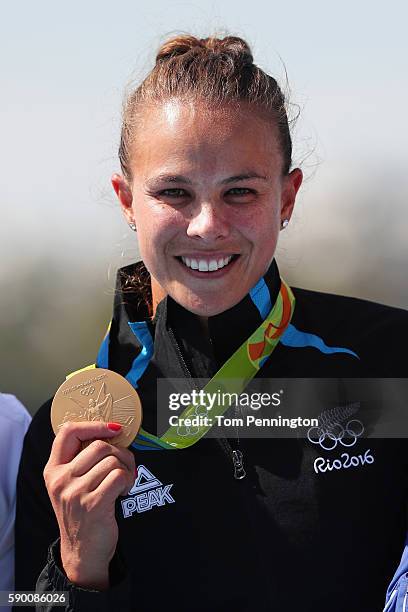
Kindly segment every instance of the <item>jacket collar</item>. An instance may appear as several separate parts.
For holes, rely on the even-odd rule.
[[[167,328],[173,329],[174,333],[181,344],[185,355],[193,364],[193,370],[197,371],[197,364],[194,368],[194,362],[200,358],[200,354],[204,354],[212,363],[213,375],[249,337],[267,316],[276,300],[280,287],[280,278],[277,266],[274,259],[267,272],[241,301],[229,309],[208,318],[208,338],[203,332],[198,318],[167,295],[165,307]]]
[[[158,304],[154,320],[150,319],[148,309],[140,291],[131,280],[137,278],[149,282],[150,276],[142,261],[127,266],[118,270],[113,316],[109,338],[109,366],[123,375],[131,369],[133,360],[144,344],[139,333],[141,326],[145,327],[146,332],[163,340],[166,335],[173,334],[183,354],[188,368],[193,376],[204,376],[213,375],[263,321],[271,309],[279,292],[281,281],[276,263],[273,259],[266,273],[240,302],[231,308],[208,319],[209,339],[203,334],[200,322],[195,315],[167,296]]]

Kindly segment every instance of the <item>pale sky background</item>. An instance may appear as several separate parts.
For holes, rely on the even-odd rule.
[[[24,334],[17,343],[14,334],[8,342],[33,351],[30,358],[36,360],[37,351],[50,352],[37,338],[52,335],[62,327],[72,331],[80,315],[83,329],[87,329],[85,298],[103,303],[109,318],[114,269],[137,258],[135,237],[124,222],[110,186],[111,173],[118,170],[117,149],[119,139],[121,102],[125,86],[133,76],[137,82],[153,67],[156,50],[167,37],[184,31],[204,37],[221,29],[247,39],[257,64],[284,83],[286,66],[291,92],[291,102],[302,109],[294,133],[294,162],[300,163],[306,176],[293,220],[280,241],[276,257],[286,279],[294,285],[368,298],[408,309],[407,263],[408,257],[408,197],[407,146],[408,127],[407,40],[408,4],[402,0],[376,1],[243,2],[239,0],[179,2],[93,1],[1,1],[0,40],[1,91],[0,136],[0,257],[0,306],[4,314],[3,326],[24,328]],[[41,316],[52,288],[66,307],[62,313],[57,299],[48,313]],[[61,371],[68,369],[61,356]]]

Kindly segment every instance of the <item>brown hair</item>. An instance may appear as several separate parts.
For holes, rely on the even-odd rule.
[[[146,104],[156,104],[172,98],[187,100],[202,100],[212,105],[238,105],[244,102],[254,107],[277,126],[283,161],[283,174],[287,174],[291,168],[292,144],[285,104],[285,98],[276,80],[254,64],[251,50],[246,40],[235,36],[199,38],[187,34],[177,36],[164,42],[158,50],[155,66],[139,86],[126,98],[123,109],[123,119],[119,152],[119,158],[123,174],[127,181],[131,183],[130,154],[133,137],[137,127],[137,119]]]

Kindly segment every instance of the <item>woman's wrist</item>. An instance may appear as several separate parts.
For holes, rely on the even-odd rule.
[[[109,570],[107,569],[99,572],[92,568],[92,572],[89,568],[84,568],[79,565],[73,564],[67,565],[63,564],[64,571],[67,577],[72,583],[85,589],[102,590],[108,589],[110,585],[109,578]]]
[[[109,563],[99,567],[94,563],[89,563],[88,559],[86,563],[81,559],[66,554],[65,555],[61,547],[61,560],[62,568],[70,582],[85,589],[105,590],[110,587],[109,574]]]

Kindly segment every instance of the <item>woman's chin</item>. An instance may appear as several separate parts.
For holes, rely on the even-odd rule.
[[[186,292],[185,290],[176,292],[171,296],[175,301],[187,310],[200,317],[210,317],[221,313],[237,304],[242,298],[241,296],[232,296],[228,299],[224,296],[220,296],[219,294],[203,296],[190,291]]]

